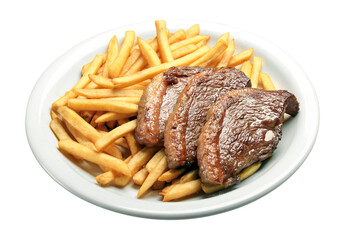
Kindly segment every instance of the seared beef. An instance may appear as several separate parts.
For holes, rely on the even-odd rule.
[[[244,73],[234,68],[211,68],[196,75],[191,78],[179,97],[175,107],[173,111],[170,115],[166,125],[164,140],[164,144],[169,168],[174,168],[185,165],[188,166],[194,164],[196,157],[196,144],[202,128],[206,120],[206,116],[208,111],[213,104],[225,94],[230,91],[246,87],[250,87],[251,83]]]
[[[139,105],[137,121],[137,127],[135,131],[136,140],[141,144],[151,147],[152,146],[163,146],[164,136],[165,124],[176,103],[178,97],[184,88],[190,77],[203,71],[207,70],[207,68],[201,67],[187,67],[174,67],[154,77],[150,84],[148,85],[143,94]]]
[[[244,168],[260,160],[264,160],[271,156],[281,138],[284,112],[294,116],[299,112],[299,104],[295,96],[287,91],[283,90],[275,91],[268,91],[250,88],[230,92],[222,97],[219,101],[215,103],[209,111],[207,117],[207,121],[202,130],[198,142],[197,157],[201,179],[202,182],[206,183],[230,185],[238,181],[238,173]]]

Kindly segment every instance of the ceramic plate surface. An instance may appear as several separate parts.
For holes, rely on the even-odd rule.
[[[51,103],[70,89],[79,80],[82,66],[92,60],[94,56],[105,52],[109,41],[113,35],[117,35],[121,42],[125,30],[134,30],[137,36],[147,39],[156,35],[154,22],[148,22],[121,27],[98,35],[77,45],[60,57],[48,67],[37,82],[31,94],[28,104],[26,116],[26,128],[28,140],[35,157],[48,174],[56,181],[69,191],[83,199],[99,206],[122,213],[141,217],[154,218],[174,219],[200,217],[230,210],[242,206],[263,196],[273,190],[291,176],[300,166],[306,158],[311,150],[316,138],[319,122],[319,108],[315,91],[306,75],[292,59],[281,50],[267,41],[257,36],[230,26],[219,24],[200,22],[201,34],[210,35],[211,39],[208,45],[213,46],[217,38],[225,32],[230,32],[230,37],[235,39],[237,52],[253,47],[255,51],[254,55],[262,57],[264,62],[262,71],[269,74],[275,82],[278,89],[286,89],[296,95],[300,104],[300,111],[297,116],[284,124],[283,131],[283,137],[272,157],[264,163],[254,175],[242,182],[230,188],[211,195],[199,195],[184,201],[163,203],[161,197],[154,194],[147,194],[141,199],[136,198],[138,188],[134,186],[128,186],[122,189],[114,187],[103,188],[98,186],[93,176],[62,155],[57,148],[57,140],[49,127]],[[167,25],[171,32],[190,27],[193,23],[185,21],[168,21]]]

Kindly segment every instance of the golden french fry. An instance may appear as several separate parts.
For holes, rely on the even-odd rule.
[[[186,36],[187,39],[195,36],[199,34],[200,32],[200,28],[199,24],[195,24],[193,25],[185,32]]]
[[[183,183],[191,181],[196,179],[199,178],[199,172],[198,172],[199,170],[197,169],[195,169],[187,173],[180,178],[180,183]]]
[[[133,156],[138,152],[140,151],[142,147],[137,143],[135,139],[134,132],[130,132],[124,135],[124,136],[129,146],[130,151],[132,156]]]
[[[89,79],[97,85],[102,87],[105,88],[111,89],[114,88],[114,85],[112,81],[108,78],[103,76],[93,75],[89,75]],[[76,92],[75,90],[74,92]]]
[[[103,63],[105,59],[104,55],[96,55],[96,56],[87,70],[73,88],[72,90],[76,89],[80,89],[84,88],[89,84],[90,80],[88,75],[91,74],[95,74],[100,67]],[[73,98],[77,96],[74,92],[75,91],[68,91],[65,95],[61,97],[52,104],[52,109],[56,109],[67,104],[68,99]]]
[[[184,30],[182,29],[179,30],[174,33],[174,34],[169,37],[168,41],[170,45],[174,43],[185,39],[186,38],[186,34]]]
[[[244,62],[241,67],[241,71],[244,72],[245,75],[249,78],[251,77],[252,65],[250,61],[251,60],[248,60]]]
[[[228,65],[229,67],[233,67],[237,66],[250,59],[254,51],[254,49],[252,48],[250,48],[235,55],[231,57],[230,61]]]
[[[146,165],[146,168],[148,172],[152,172],[151,171],[164,156],[165,156],[165,151],[163,147],[162,149],[155,154],[148,162]]]
[[[183,173],[184,173],[186,169],[185,168],[181,168],[179,169],[171,169],[161,175],[158,179],[160,181],[170,182],[178,177]]]
[[[105,186],[114,180],[115,176],[116,176],[114,172],[110,170],[110,171],[105,172],[95,177],[95,178],[99,185],[104,186]]]
[[[103,75],[103,70],[104,72],[105,65],[103,64],[98,70],[96,73],[96,75]]]
[[[264,73],[260,73],[260,77],[262,85],[265,90],[276,90],[276,89],[271,78],[268,74]]]
[[[101,135],[96,129],[83,119],[75,112],[69,108],[65,106],[58,108],[58,112],[66,122],[78,130],[83,135],[92,142],[94,143],[101,138]],[[103,148],[106,152],[113,156],[118,156],[120,159],[122,156],[120,150],[115,146],[113,145],[108,145],[107,149]]]
[[[240,181],[243,181],[244,180],[255,173],[260,167],[261,166],[261,162],[259,161],[253,164],[241,171],[239,175],[238,175],[240,179]]]
[[[207,194],[210,194],[221,190],[224,189],[224,185],[220,184],[206,184],[202,183],[201,186],[202,190]]]
[[[198,179],[196,180],[190,181],[185,183],[181,183],[177,184],[167,192],[164,195],[163,201],[165,202],[178,199],[192,195],[200,191],[201,191],[201,184],[200,179]]]
[[[92,118],[90,124],[91,126],[96,127],[97,125],[97,124],[96,120],[104,114],[104,112],[102,111],[97,111]]]
[[[50,112],[51,118],[52,119],[58,118],[57,113],[56,115],[55,111],[51,110]]]
[[[135,154],[130,160],[128,164],[128,166],[132,173],[135,174],[140,168],[146,164],[153,155],[158,149],[159,148],[153,147],[144,147],[144,148]]]
[[[138,105],[136,104],[131,103],[122,101],[101,99],[69,99],[68,104],[68,105],[71,109],[79,111],[83,110],[96,111],[108,111],[120,113],[134,113],[138,111]]]
[[[155,23],[157,35],[157,39],[159,47],[159,51],[163,62],[167,63],[173,61],[175,61],[174,60],[171,53],[166,28],[166,22],[163,20],[156,20]]]
[[[202,65],[206,66],[207,63],[216,58],[225,51],[228,45],[228,41],[225,40],[228,39],[229,35],[228,33],[221,35],[220,37],[213,48],[208,52],[197,60],[193,62],[190,66],[198,66]]]
[[[142,185],[149,173],[148,172],[146,169],[147,168],[144,168],[142,169],[136,173],[134,174],[133,178],[133,182],[138,185]]]
[[[119,159],[104,153],[99,153],[91,149],[72,140],[68,139],[64,140],[60,140],[58,144],[60,149],[64,150],[70,154],[81,158],[94,163],[100,165],[107,167],[125,175],[130,176],[131,176],[131,172],[126,163]]]
[[[262,65],[262,59],[254,56],[253,59],[253,64],[251,74],[251,78],[250,76],[251,83],[253,88],[257,88],[259,80],[259,75],[261,71]]]
[[[113,62],[110,66],[108,71],[111,78],[114,78],[119,76],[122,69],[129,55],[135,40],[135,35],[134,31],[126,31],[125,34],[123,42],[119,52],[117,56]]]
[[[84,65],[83,66],[81,71],[81,75],[85,75],[84,74],[87,70],[91,64],[92,62],[92,61]]]
[[[175,51],[177,49],[185,46],[191,44],[196,44],[200,42],[205,41],[205,42],[210,39],[210,36],[198,35],[200,36],[197,36],[180,41],[175,43],[171,44],[170,49],[171,51]]]
[[[107,112],[109,113],[105,113],[96,119],[95,122],[96,123],[106,122],[114,120],[126,119],[130,117],[135,116],[138,114],[136,113],[123,113]]]
[[[65,120],[65,124],[67,128],[72,135],[76,140],[77,142],[94,150],[96,150],[95,145],[90,141],[74,127],[67,122]]]
[[[143,93],[143,90],[132,90],[114,89],[79,89],[74,92],[81,96],[85,96],[87,98],[102,98],[121,97],[141,97]]]
[[[197,47],[198,48],[199,48],[206,45],[207,44],[207,40],[203,40],[194,45]]]
[[[238,175],[240,179],[241,182],[253,174],[260,168],[261,164],[261,162],[260,161],[253,164],[241,171]],[[224,189],[224,185],[220,184],[203,184],[202,182],[201,186],[203,191],[208,194],[216,192],[220,190]]]
[[[169,69],[170,67],[177,66],[183,66],[188,65],[203,55],[208,51],[209,51],[209,46],[205,46],[201,48],[190,54],[169,63],[164,63],[160,65],[146,69],[142,71],[129,76],[126,76],[112,79],[113,83],[114,83],[116,88],[121,88],[133,85],[145,80],[149,79],[162,72]]]
[[[97,112],[93,111],[83,111],[79,112],[79,114],[85,121],[90,122],[95,114]]]
[[[143,57],[145,58],[150,67],[156,66],[161,64],[161,62],[158,56],[151,46],[142,39],[139,36],[137,41]]]
[[[224,53],[224,54],[221,60],[217,66],[218,67],[227,67],[232,56],[235,50],[235,43],[233,38],[229,43],[227,48]]]
[[[114,184],[118,187],[123,187],[125,186],[130,182],[131,178],[132,177],[128,176],[120,174],[119,176],[118,174],[118,176],[114,178]]]
[[[142,90],[146,89],[146,86],[139,84],[135,84],[127,87],[125,87],[121,89],[128,90]]]
[[[123,102],[132,103],[138,105],[140,101],[140,97],[114,97],[110,98],[105,98],[101,100],[108,101],[119,101]]]
[[[167,164],[166,157],[163,157],[158,163],[151,171],[146,178],[139,190],[137,196],[139,199],[148,189],[152,188],[151,187],[157,180],[166,170],[167,168]]]
[[[107,147],[119,138],[123,136],[127,133],[134,131],[136,127],[136,120],[133,120],[131,121],[121,125],[109,132],[105,135],[98,139],[97,140],[95,143],[95,145],[99,152],[100,151],[101,151]]]
[[[55,118],[51,120],[50,125],[51,130],[52,130],[58,139],[59,140],[71,139],[71,138],[66,131],[63,125],[61,120],[59,118]]]
[[[188,44],[190,45],[187,45],[183,47],[177,49],[173,51],[172,50],[172,54],[175,60],[176,59],[177,59],[184,56],[189,54],[193,52],[199,48],[197,46],[193,44]]]
[[[102,76],[107,77],[109,76],[109,68],[110,66],[114,61],[118,54],[119,50],[119,45],[117,37],[114,35],[110,41],[108,45],[107,54],[108,52],[107,57],[104,65],[104,69],[102,73]]]
[[[129,149],[129,146],[125,138],[122,138],[124,137],[118,139],[113,143],[127,149]]]

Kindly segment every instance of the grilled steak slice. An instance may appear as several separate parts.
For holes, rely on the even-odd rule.
[[[234,68],[211,68],[192,77],[180,95],[173,111],[170,115],[166,125],[164,140],[164,144],[169,168],[174,168],[185,165],[190,166],[195,162],[196,156],[197,140],[200,134],[202,128],[206,121],[206,115],[211,106],[223,95],[230,91],[251,86],[251,83],[244,73]]]
[[[174,67],[154,77],[150,84],[148,85],[143,94],[139,104],[137,123],[137,127],[135,131],[135,135],[136,139],[139,143],[150,147],[155,146],[162,146],[163,144],[165,126],[166,122],[176,103],[178,97],[189,80],[190,77],[206,70],[208,68],[200,67],[186,67]]]
[[[271,156],[282,136],[282,128],[284,111],[294,117],[299,112],[299,103],[294,95],[285,90],[271,91],[249,88],[229,92],[217,101],[208,112],[207,121],[202,130],[198,142],[198,146],[197,157],[201,179],[203,183],[222,184],[228,186],[238,181],[238,173],[244,168],[258,161],[264,160]]]

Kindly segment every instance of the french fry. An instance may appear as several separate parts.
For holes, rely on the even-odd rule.
[[[105,172],[95,177],[96,180],[99,185],[104,186],[108,185],[108,184],[114,180],[115,176],[116,176],[114,172],[110,170],[110,171]]]
[[[166,170],[167,168],[167,164],[166,157],[163,157],[158,163],[151,171],[148,175],[143,183],[140,188],[138,192],[137,197],[140,198],[147,190],[151,188],[151,187],[157,180]]]
[[[137,143],[135,139],[134,132],[130,132],[124,135],[124,136],[129,146],[130,151],[132,156],[133,156],[138,152],[141,150],[141,146]]]
[[[114,35],[110,41],[108,45],[107,54],[108,52],[107,57],[104,65],[104,69],[102,73],[102,76],[107,77],[109,76],[109,68],[110,66],[114,61],[118,54],[119,50],[119,45],[117,37]]]
[[[242,181],[254,174],[260,167],[261,166],[261,162],[259,161],[253,164],[241,171],[239,175],[238,175],[240,179],[240,181]]]
[[[199,34],[200,32],[200,28],[199,24],[195,24],[193,25],[185,32],[186,36],[187,39],[195,36]]]
[[[218,41],[217,42],[213,48],[211,48],[211,50],[201,57],[189,65],[192,66],[199,66],[203,64],[206,66],[206,63],[211,61],[211,60],[216,58],[225,51],[228,45],[228,43],[227,39],[229,38],[228,33],[226,33],[219,37]]]
[[[165,152],[163,147],[161,150],[160,150],[147,162],[146,167],[147,171],[150,172],[165,155]]]
[[[144,168],[142,169],[136,173],[134,174],[133,178],[133,182],[137,185],[142,185],[149,173],[148,172],[146,169],[147,168]]]
[[[73,88],[72,90],[76,89],[80,89],[84,88],[89,84],[90,80],[88,75],[91,74],[95,74],[100,67],[103,63],[105,59],[104,55],[96,55],[96,56],[87,70]],[[67,104],[68,99],[73,98],[77,96],[74,92],[75,91],[68,91],[67,93],[52,104],[52,109],[56,109]]]
[[[151,187],[152,190],[160,190],[164,188],[165,184],[165,182],[161,181],[157,181],[159,180],[155,181]]]
[[[125,134],[135,130],[136,126],[136,120],[133,120],[131,121],[121,125],[109,132],[107,134],[96,140],[95,145],[99,152],[100,151],[101,151],[107,147],[119,138],[125,135]]]
[[[195,170],[192,170],[184,175],[180,178],[180,183],[183,183],[191,181],[196,179],[199,178],[199,170],[197,169],[193,169]]]
[[[120,73],[120,76],[123,76],[126,72],[130,71],[129,70],[134,64],[141,56],[141,52],[139,47],[137,44],[132,50],[130,55],[126,61]],[[157,38],[155,37],[152,38],[146,41],[154,50],[155,51],[157,51],[158,47],[157,42]]]
[[[207,44],[207,40],[203,40],[199,42],[194,45],[199,48],[206,45]]]
[[[98,70],[96,73],[96,75],[102,75],[105,67],[104,63]]]
[[[83,65],[81,72],[81,75],[85,75],[84,74],[87,70],[88,69],[92,62],[92,61],[89,62]]]
[[[108,111],[120,113],[134,113],[138,111],[138,105],[136,104],[120,101],[101,99],[69,99],[68,104],[69,107],[74,110],[79,111],[83,110],[96,111]]]
[[[188,65],[203,55],[209,50],[209,46],[205,46],[188,55],[173,61],[173,62],[168,63],[164,63],[160,65],[146,69],[142,71],[129,76],[126,76],[112,79],[113,83],[114,83],[116,88],[121,88],[130,86],[153,77],[159,73],[160,73],[174,66],[183,66]]]
[[[90,124],[91,125],[94,127],[98,126],[97,125],[96,120],[104,114],[104,112],[102,111],[97,111],[92,118]]]
[[[138,114],[136,113],[123,113],[107,112],[109,113],[105,113],[96,119],[95,122],[96,123],[106,122],[114,120],[126,119],[130,117],[135,116]]]
[[[65,139],[67,140],[61,140],[58,144],[60,149],[61,149],[70,154],[81,158],[94,163],[100,165],[107,167],[114,170],[127,176],[131,176],[131,172],[126,163],[119,159],[104,153],[100,153],[96,152],[93,150],[70,139]]]
[[[83,119],[75,112],[69,108],[65,106],[58,108],[58,112],[63,118],[68,123],[72,126],[76,128],[83,135],[92,142],[94,143],[101,138],[101,135],[96,129]],[[121,153],[119,149],[113,145],[109,144],[107,148],[102,148],[108,153],[113,156],[117,156],[121,159]]]
[[[227,49],[226,49],[224,54],[221,60],[217,66],[218,67],[227,67],[232,56],[235,50],[235,42],[233,38],[229,43]]]
[[[129,149],[129,146],[125,138],[122,137],[118,139],[113,143],[127,149]]]
[[[221,60],[223,57],[225,53],[225,51],[218,56],[219,57],[214,58],[207,62],[201,65],[203,66],[215,68]]]
[[[135,174],[140,168],[146,164],[153,155],[153,154],[159,149],[155,147],[144,147],[144,148],[135,154],[130,160],[128,164],[129,169],[131,170],[132,174]]]
[[[243,170],[238,174],[240,181],[242,181],[244,180],[253,174],[260,168],[261,164],[261,162],[259,161],[251,165]],[[203,191],[208,194],[216,192],[225,188],[224,187],[222,184],[202,184],[201,186]]]
[[[190,181],[185,183],[181,183],[177,184],[167,192],[164,195],[163,201],[165,202],[174,200],[182,198],[187,197],[201,191],[201,184],[200,179],[198,179],[196,180]]]
[[[159,51],[163,62],[167,63],[173,61],[174,61],[170,49],[168,38],[166,30],[166,22],[163,20],[156,20],[155,23],[157,35],[157,39],[159,47]]]
[[[58,118],[57,113],[56,115],[55,111],[51,110],[50,115],[51,115],[51,119],[53,119]]]
[[[175,60],[176,59],[177,59],[184,56],[189,54],[193,52],[199,48],[197,46],[193,44],[188,44],[190,45],[187,45],[183,47],[177,49],[173,51],[172,50],[172,54]]]
[[[144,69],[147,64],[147,61],[144,59],[146,58],[140,57],[131,67],[124,75],[121,76],[128,76],[138,72]]]
[[[123,187],[127,185],[130,182],[131,178],[130,176],[122,175],[124,174],[120,174],[113,179],[115,180],[113,180],[115,185],[119,187]]]
[[[262,85],[265,90],[276,90],[276,89],[271,78],[268,74],[264,73],[260,73],[260,77]]]
[[[186,38],[186,34],[184,30],[182,29],[181,29],[177,31],[171,36],[170,36],[168,40],[169,44],[173,44],[174,43],[185,39]]]
[[[250,76],[251,83],[253,88],[257,88],[259,80],[259,75],[261,71],[262,65],[262,59],[254,56],[253,59],[253,64],[251,74],[251,78]]]
[[[95,114],[95,111],[82,111],[80,112],[79,113],[79,114],[85,121],[90,122]]]
[[[108,71],[111,78],[114,78],[119,76],[122,69],[129,55],[135,40],[135,33],[132,31],[126,31],[125,34],[123,42],[119,52],[117,56],[113,62],[110,66]]]
[[[209,40],[210,38],[210,36],[199,35],[191,38],[186,39],[175,43],[171,44],[170,49],[171,51],[175,51],[177,49],[185,46],[191,44],[196,44],[200,42]]]
[[[125,87],[121,89],[128,90],[143,90],[147,87],[146,86],[138,84],[136,84],[126,87]]]
[[[139,97],[134,96],[130,97],[119,97],[105,98],[101,100],[108,101],[119,101],[123,102],[132,103],[138,105],[140,101],[141,98],[138,96]]]
[[[230,61],[228,65],[229,67],[233,67],[237,66],[250,59],[254,51],[254,49],[252,48],[250,48],[235,55],[231,57]]]
[[[97,85],[102,87],[105,88],[111,89],[114,88],[114,85],[112,81],[108,78],[103,76],[93,75],[89,75],[89,79]]]
[[[59,118],[55,118],[51,120],[50,125],[51,130],[52,130],[58,139],[59,140],[71,139],[71,138],[66,131],[60,119]]]
[[[75,139],[77,142],[94,150],[96,150],[95,145],[90,141],[83,135],[74,127],[67,122],[65,120],[65,124],[67,128],[72,135]]]
[[[137,41],[143,57],[145,58],[150,67],[156,66],[161,64],[161,62],[158,56],[151,46],[142,39],[139,36]]]
[[[75,90],[75,93],[81,96],[85,96],[87,98],[102,98],[121,97],[139,97],[143,94],[143,90],[133,90],[113,89],[77,89],[79,90]]]
[[[185,168],[181,168],[179,169],[171,169],[162,174],[158,179],[160,181],[170,182],[180,176],[186,169]]]
[[[252,65],[250,61],[251,60],[248,60],[244,62],[241,67],[241,71],[244,72],[245,75],[249,78],[251,77]]]

